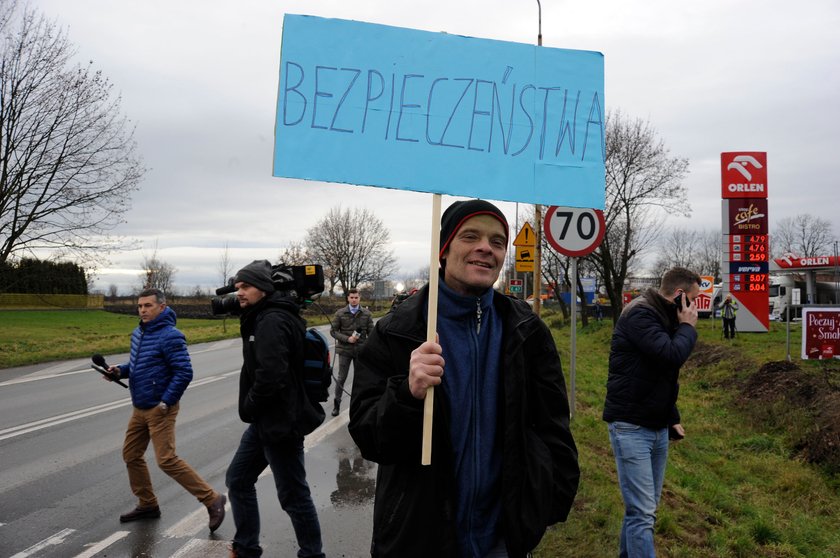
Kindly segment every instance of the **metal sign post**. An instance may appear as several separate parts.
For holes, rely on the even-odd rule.
[[[571,327],[570,382],[570,416],[574,418],[575,406],[576,372],[576,330],[577,308],[577,257],[587,255],[596,249],[603,239],[606,227],[603,212],[595,209],[551,206],[547,211],[544,226],[545,238],[558,252],[571,258]]]

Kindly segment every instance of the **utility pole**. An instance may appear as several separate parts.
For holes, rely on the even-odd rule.
[[[541,204],[535,204],[535,229],[536,241],[534,259],[533,286],[533,310],[538,317],[541,313],[541,256],[542,234],[542,209]],[[540,0],[537,0],[538,8],[538,46],[542,47],[541,18],[541,5]]]

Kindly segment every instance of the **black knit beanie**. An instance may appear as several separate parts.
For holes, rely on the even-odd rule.
[[[247,283],[267,293],[272,293],[275,289],[271,277],[271,265],[268,260],[255,260],[241,269],[235,274],[234,283],[243,282]]]
[[[489,215],[494,217],[500,221],[504,228],[506,242],[509,236],[509,227],[506,219],[503,213],[493,204],[483,200],[477,199],[472,200],[455,202],[445,210],[441,219],[441,226],[439,260],[441,259],[445,251],[460,228],[468,219],[478,215]]]

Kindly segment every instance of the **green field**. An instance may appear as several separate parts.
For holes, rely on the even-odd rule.
[[[840,556],[840,469],[804,461],[800,449],[803,440],[814,431],[815,422],[803,407],[785,401],[782,391],[777,402],[751,401],[743,395],[743,385],[768,361],[785,361],[785,324],[773,324],[769,334],[741,334],[733,341],[723,341],[719,324],[706,320],[699,322],[700,342],[682,372],[680,407],[688,437],[671,448],[663,496],[656,525],[658,556],[688,558],[727,557],[802,557],[827,558]],[[603,320],[577,332],[576,409],[572,427],[579,450],[582,473],[580,489],[568,522],[551,528],[535,554],[537,558],[558,557],[595,558],[616,556],[622,508],[606,427],[600,418],[604,397],[611,323]],[[0,364],[7,366],[75,357],[127,352],[129,335],[138,318],[97,311],[76,312],[0,312]],[[800,333],[795,323],[791,344],[793,361],[830,391],[840,386],[840,369],[837,362],[799,362]],[[237,319],[228,319],[226,333],[220,320],[178,320],[190,343],[239,335]],[[570,328],[547,310],[543,316],[555,334],[569,384]]]
[[[0,368],[25,365],[56,360],[87,357],[96,352],[105,355],[128,352],[129,336],[139,322],[136,316],[124,315],[95,310],[83,311],[0,311]],[[226,329],[222,320],[179,319],[177,325],[185,334],[189,343],[203,342],[238,336],[238,319],[228,319]]]
[[[88,357],[95,353],[106,355],[129,352],[129,335],[140,321],[136,316],[118,314],[98,310],[60,311],[23,311],[0,311],[0,369],[57,360]],[[239,336],[239,320],[235,316],[224,319],[178,319],[177,326],[185,335],[189,344],[235,337]],[[311,326],[326,323],[326,319],[320,316],[308,319]]]
[[[818,465],[804,463],[793,448],[810,424],[797,409],[783,409],[770,420],[756,420],[768,411],[742,399],[739,385],[766,362],[785,360],[786,335],[784,325],[773,323],[769,334],[739,334],[734,341],[723,341],[718,323],[703,319],[698,325],[700,340],[693,356],[683,368],[679,403],[687,438],[671,446],[664,490],[656,524],[657,556],[689,558],[726,557],[840,557],[840,478]],[[604,401],[611,323],[601,322],[577,334],[576,410],[572,428],[578,445],[582,475],[579,493],[568,521],[551,529],[536,553],[537,557],[573,556],[577,558],[616,557],[623,509],[606,427],[600,417]],[[570,328],[553,328],[568,380]],[[807,373],[837,375],[837,361],[828,364],[809,362],[801,364]],[[791,346],[793,361],[798,361],[800,336],[797,324],[793,324]],[[550,326],[553,318],[544,316]]]

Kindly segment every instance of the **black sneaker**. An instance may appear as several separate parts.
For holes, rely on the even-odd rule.
[[[333,417],[338,416],[338,415],[340,411],[340,401],[336,400],[334,403],[334,407],[331,414]]]
[[[159,506],[149,507],[138,507],[133,510],[120,516],[120,522],[123,523],[144,519],[153,519],[160,518],[161,514]]]

